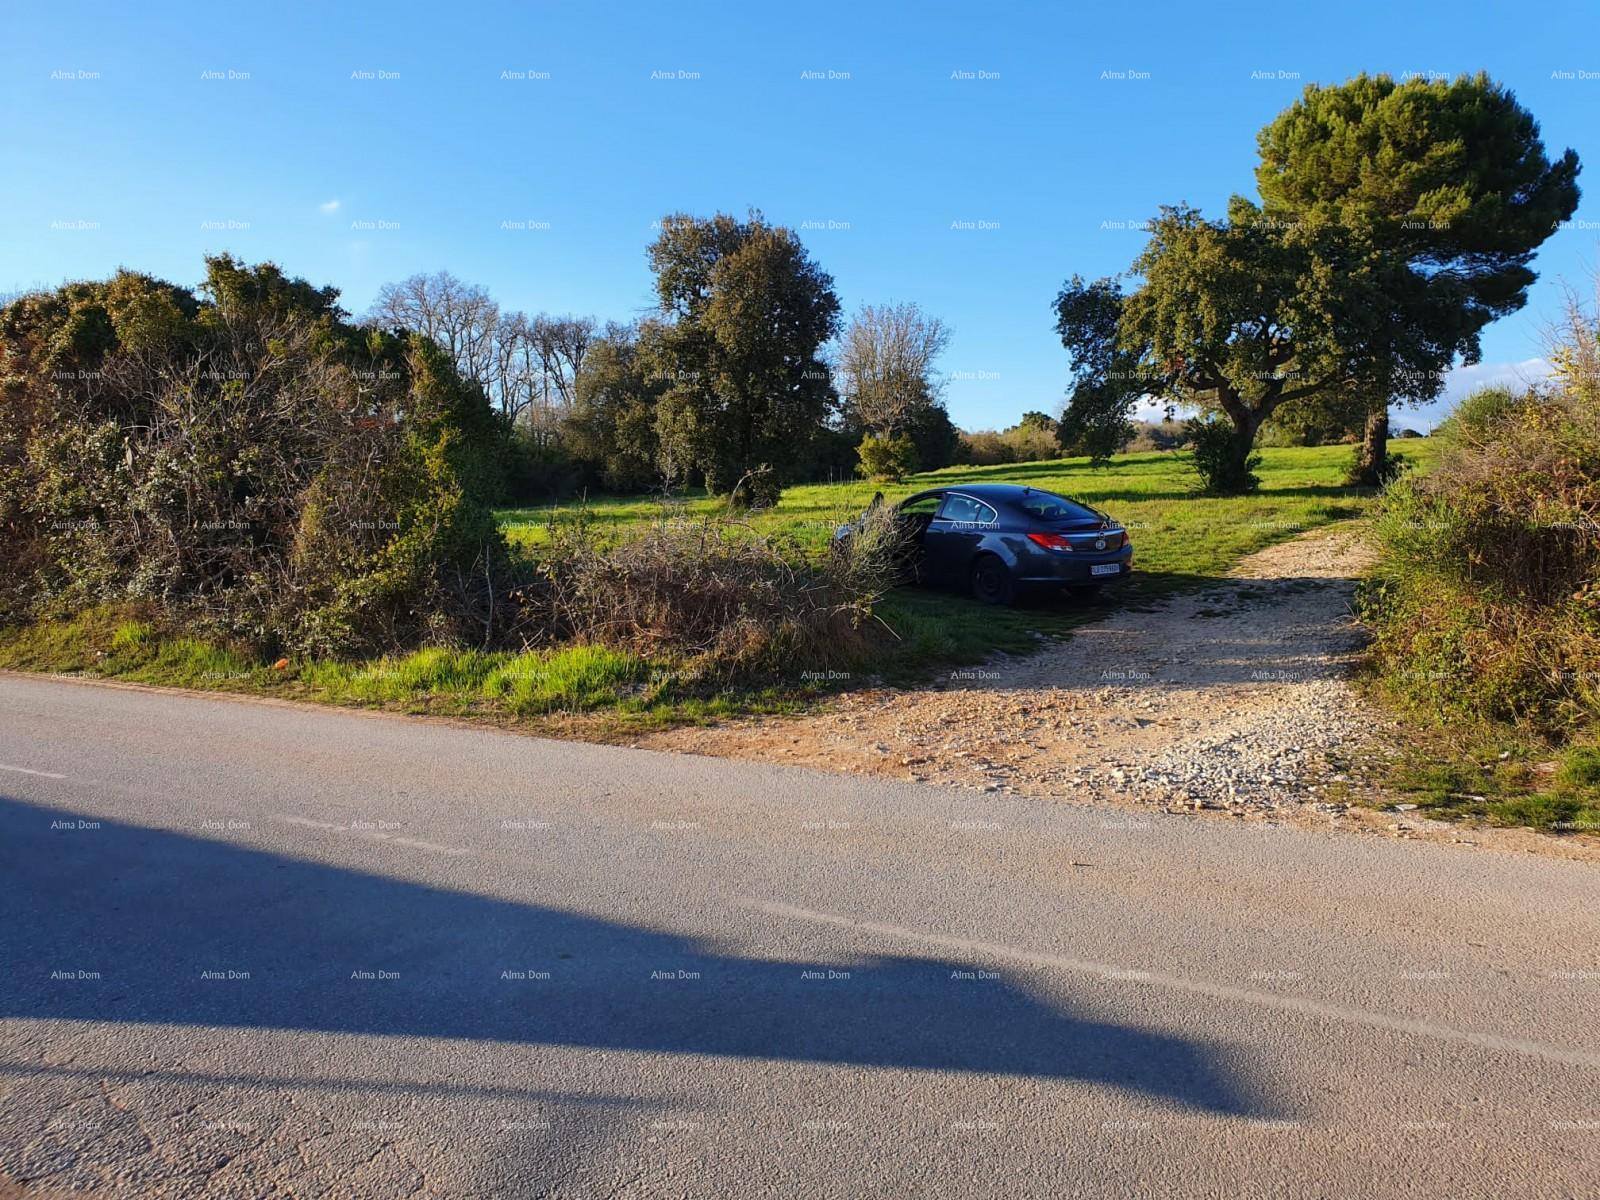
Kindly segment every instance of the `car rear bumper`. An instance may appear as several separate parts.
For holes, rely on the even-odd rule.
[[[1018,566],[1014,581],[1019,585],[1029,587],[1042,587],[1113,583],[1126,578],[1132,571],[1133,546],[1126,545],[1116,552],[1094,554],[1042,552],[1028,555]],[[1095,574],[1092,567],[1114,564],[1119,568],[1115,573]]]

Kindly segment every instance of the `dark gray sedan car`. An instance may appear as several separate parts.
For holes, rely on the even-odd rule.
[[[905,540],[908,575],[925,584],[962,590],[987,603],[1007,604],[1024,590],[1063,589],[1075,595],[1088,595],[1130,573],[1133,549],[1126,530],[1106,515],[1076,501],[1046,491],[1015,484],[974,484],[932,489],[914,494],[893,509]],[[843,526],[835,534],[836,540],[852,537],[856,526]]]

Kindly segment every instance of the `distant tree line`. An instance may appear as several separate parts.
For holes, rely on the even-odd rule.
[[[461,376],[479,387],[505,423],[512,447],[507,469],[508,496],[531,500],[587,488],[626,492],[699,486],[747,503],[770,504],[787,482],[938,468],[956,461],[961,441],[942,403],[935,360],[948,341],[948,330],[913,304],[867,305],[847,325],[831,277],[814,262],[795,234],[752,211],[747,217],[668,215],[646,251],[655,280],[656,310],[640,320],[601,323],[597,318],[505,313],[484,290],[447,274],[419,275],[384,287],[366,320],[376,328],[426,336],[452,358]]]

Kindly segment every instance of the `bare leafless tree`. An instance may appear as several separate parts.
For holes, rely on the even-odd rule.
[[[531,323],[523,312],[501,314],[495,338],[495,374],[491,394],[501,411],[512,421],[526,420],[544,394],[543,371],[536,348]]]
[[[577,379],[582,370],[587,352],[596,335],[596,321],[589,317],[564,316],[560,317],[541,314],[528,323],[528,331],[541,376],[541,393],[535,404],[533,418],[535,425],[555,423],[563,415],[571,411],[576,399]]]
[[[552,317],[541,314],[533,319],[533,339],[545,377],[553,393],[563,406],[570,406],[577,395],[578,373],[583,370],[583,360],[594,340],[595,322],[593,317]]]
[[[501,323],[498,305],[482,287],[465,283],[445,270],[431,275],[419,274],[381,288],[367,320],[388,328],[397,328],[425,335],[453,357],[462,376],[479,384],[493,398],[498,399],[497,356],[497,334]]]
[[[420,274],[382,288],[367,320],[386,328],[398,328],[426,335],[454,358],[461,375],[477,383],[507,420],[526,423],[541,438],[552,437],[575,400],[577,378],[597,329],[594,318],[540,315],[532,318],[521,312],[503,312],[483,287],[464,283],[445,271],[430,275]]]
[[[838,360],[841,393],[867,429],[886,437],[902,433],[919,411],[937,400],[943,384],[933,373],[933,363],[948,343],[949,331],[938,318],[925,315],[915,303],[862,307],[846,331]]]

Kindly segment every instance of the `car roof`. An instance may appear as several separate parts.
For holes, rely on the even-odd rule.
[[[907,498],[906,502],[935,494],[958,493],[985,500],[1014,503],[1031,493],[1055,496],[1059,494],[1021,485],[1006,483],[979,483],[975,484],[953,484],[943,487],[929,489]]]

